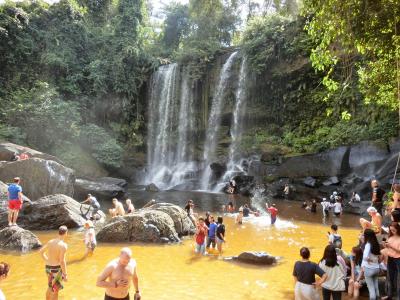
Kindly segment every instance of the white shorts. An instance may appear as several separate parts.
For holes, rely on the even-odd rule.
[[[316,289],[314,285],[305,284],[300,282],[296,282],[295,289],[295,300],[320,300],[320,296],[318,290]]]

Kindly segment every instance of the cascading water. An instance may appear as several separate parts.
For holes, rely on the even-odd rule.
[[[150,113],[148,131],[148,167],[145,183],[154,183],[159,187],[163,189],[171,188],[182,183],[185,178],[196,172],[197,164],[191,161],[193,158],[193,151],[192,144],[190,140],[190,133],[194,131],[195,127],[195,115],[193,101],[193,94],[189,84],[188,77],[185,71],[181,82],[179,68],[177,64],[163,65],[153,75],[151,79],[149,109]]]
[[[235,58],[238,52],[233,52],[229,57],[223,66],[220,75],[218,84],[214,95],[211,109],[210,114],[208,121],[208,125],[206,133],[206,140],[204,144],[204,148],[203,157],[205,165],[201,180],[201,188],[207,191],[210,187],[210,181],[212,173],[209,165],[215,157],[216,147],[219,129],[220,129],[221,116],[222,106],[226,88],[230,74],[231,68]]]
[[[247,58],[243,57],[240,68],[238,88],[237,87],[235,98],[236,99],[235,108],[233,114],[233,123],[231,127],[230,133],[231,137],[231,142],[229,150],[229,160],[227,166],[227,171],[223,177],[223,181],[227,181],[234,175],[238,172],[244,172],[243,168],[241,164],[240,154],[240,139],[243,132],[243,118],[245,114],[246,106],[246,94],[247,72],[247,64],[246,59]]]

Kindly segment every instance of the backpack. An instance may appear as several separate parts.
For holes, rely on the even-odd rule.
[[[333,245],[336,247],[334,248],[338,248],[341,249],[342,247],[342,239],[340,235],[335,235],[334,233],[333,238]]]

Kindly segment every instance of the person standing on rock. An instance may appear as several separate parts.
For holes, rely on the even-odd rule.
[[[377,180],[373,180],[371,181],[372,193],[372,206],[375,207],[379,214],[382,215],[383,202],[383,198],[385,194],[385,192],[381,187],[380,189],[379,184]]]
[[[23,201],[22,196],[23,196],[22,192],[22,188],[20,185],[20,178],[16,176],[13,180],[13,183],[8,186],[8,223],[9,226],[16,226],[17,224],[17,220],[19,213],[19,212],[22,207]]]
[[[290,191],[290,187],[289,184],[285,184],[283,192],[284,192],[284,198],[287,200],[289,200]]]
[[[141,295],[139,289],[139,282],[137,272],[137,268],[136,261],[132,257],[132,251],[128,248],[122,248],[120,254],[119,258],[114,259],[108,264],[101,274],[97,279],[96,285],[99,287],[105,288],[105,295],[104,300],[130,300],[129,292],[130,286],[130,282],[132,281],[135,291],[134,300],[141,300]]]
[[[84,215],[85,219],[87,214],[90,210],[91,207],[93,210],[91,215],[91,219],[94,219],[94,217],[98,212],[100,209],[100,205],[96,198],[90,194],[88,194],[86,199],[80,204],[88,204],[90,207],[88,211],[88,212]]]
[[[0,282],[5,279],[8,275],[10,268],[9,264],[8,264],[4,262],[0,262]],[[6,300],[5,296],[1,290],[0,288],[0,300]]]
[[[59,290],[63,289],[62,280],[67,281],[66,257],[67,245],[65,241],[67,236],[68,228],[65,226],[59,226],[58,238],[52,239],[40,249],[40,253],[46,264],[45,268],[48,279],[48,288],[46,294],[46,300],[57,300],[58,296]]]

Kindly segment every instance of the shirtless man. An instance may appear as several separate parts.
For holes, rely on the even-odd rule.
[[[114,259],[108,264],[102,273],[97,279],[96,286],[105,288],[105,295],[104,300],[130,300],[129,292],[130,286],[130,282],[132,281],[136,292],[134,298],[136,300],[141,300],[141,295],[139,291],[137,270],[136,265],[136,261],[131,258],[132,254],[131,250],[128,248],[122,248],[120,254],[119,258]]]
[[[63,289],[62,280],[67,281],[66,261],[65,257],[67,249],[67,244],[65,243],[65,239],[67,235],[68,230],[66,226],[59,226],[59,234],[58,238],[52,239],[40,249],[40,253],[42,257],[46,263],[45,269],[48,277],[48,288],[46,294],[46,300],[58,300],[58,293],[60,289]]]
[[[376,234],[380,234],[381,232],[382,220],[382,216],[380,215],[375,207],[372,206],[367,209],[368,214],[371,216],[371,221],[369,221],[363,218],[360,219],[360,223],[363,229],[364,230],[368,228],[373,230]]]
[[[113,198],[112,203],[113,201],[114,208],[110,209],[109,208],[109,212],[111,216],[111,217],[122,216],[126,215],[125,214],[125,211],[122,203],[117,200],[119,199]]]

